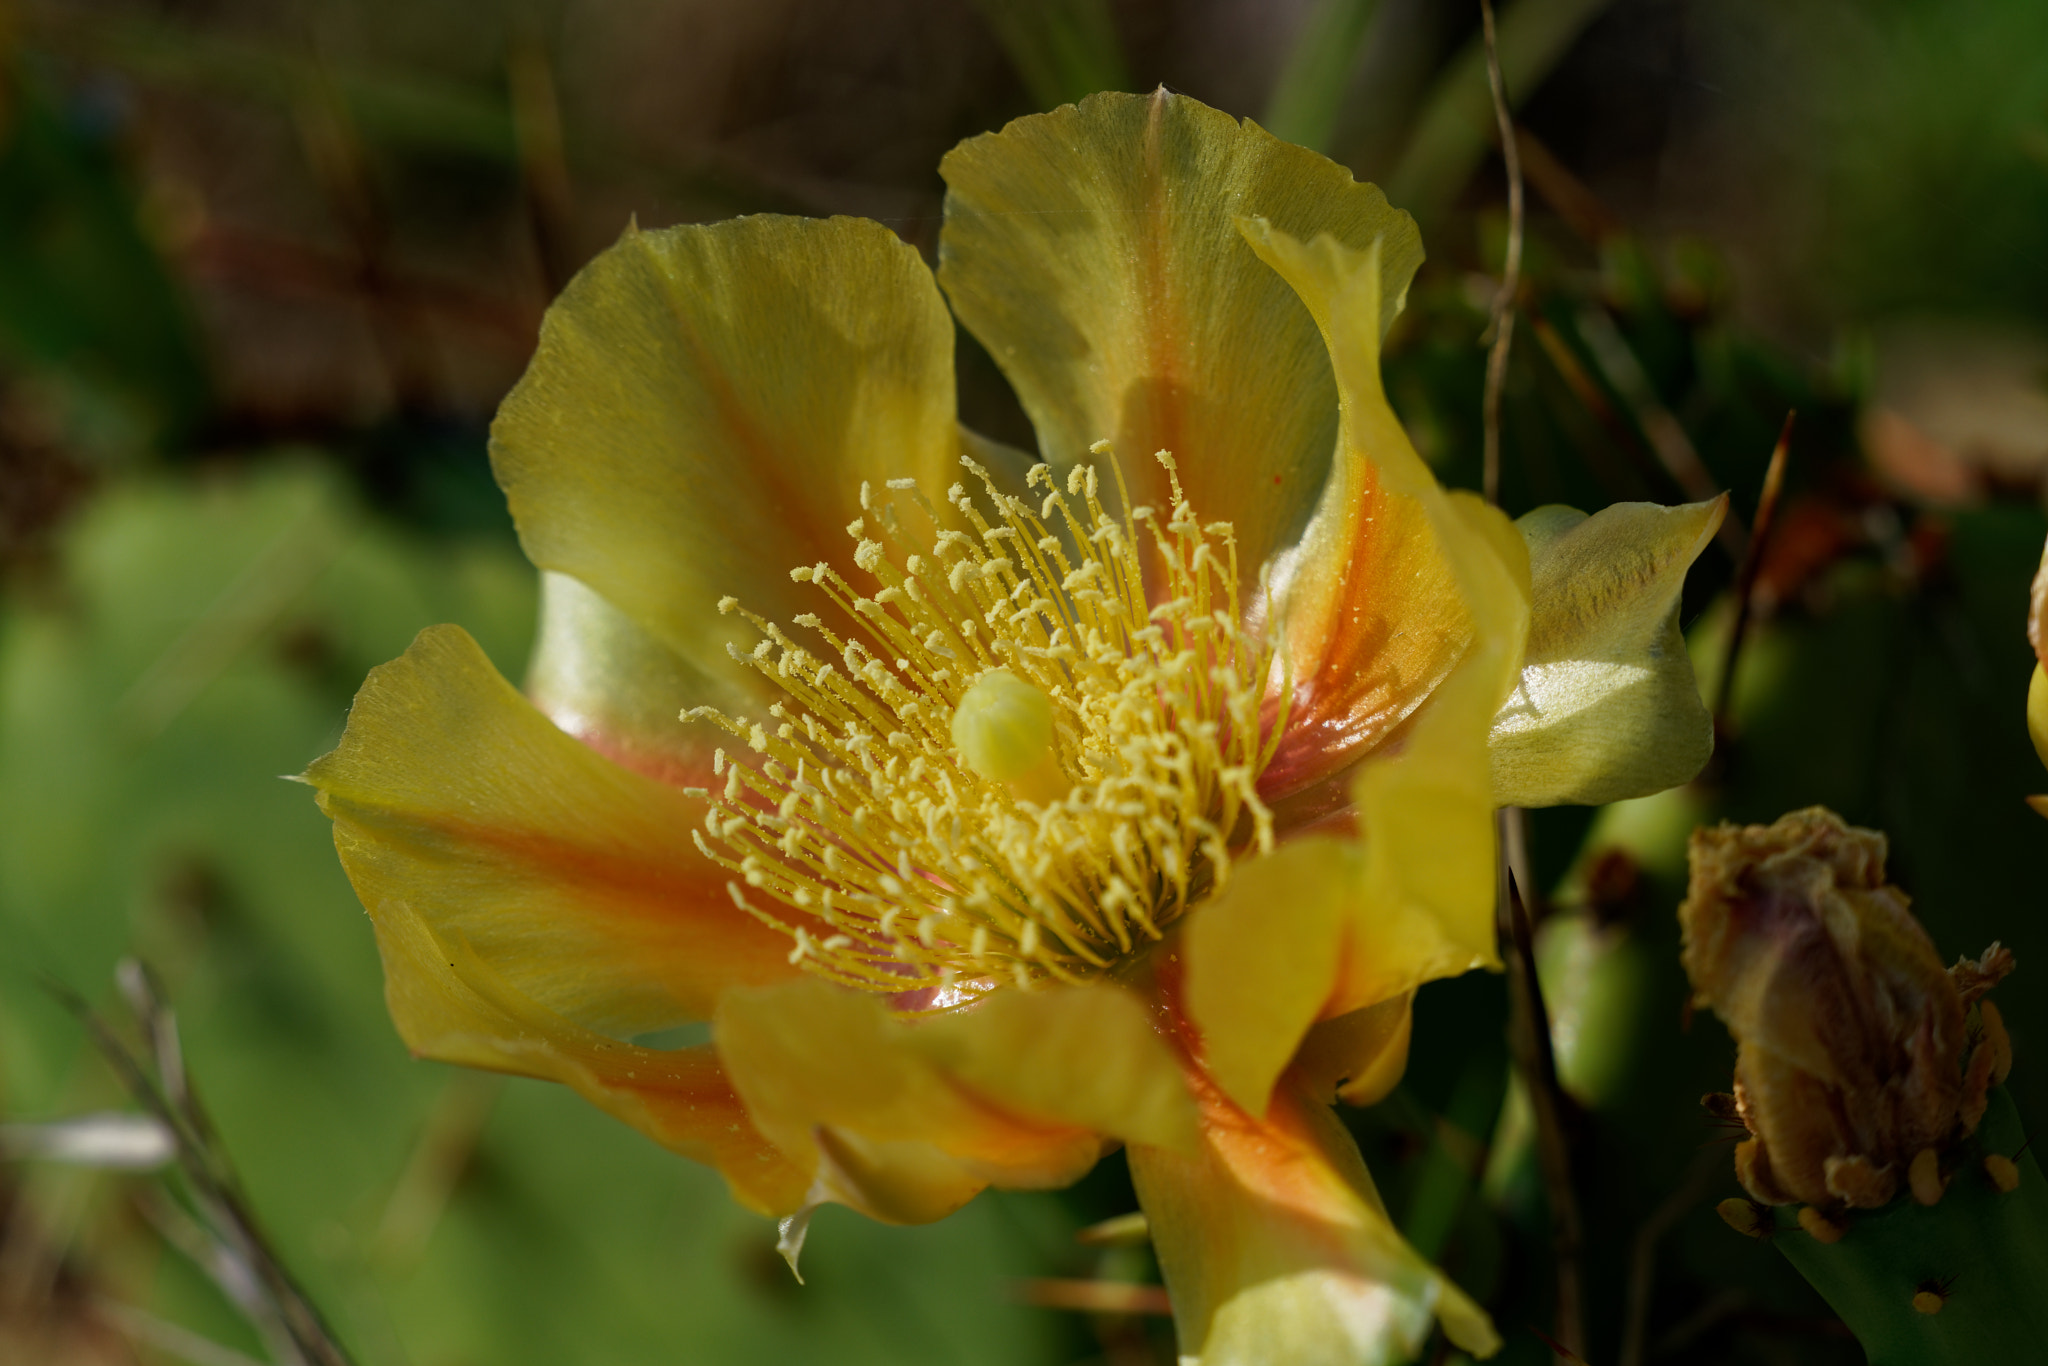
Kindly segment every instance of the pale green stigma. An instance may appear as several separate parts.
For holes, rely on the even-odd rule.
[[[1030,774],[1052,751],[1054,716],[1052,704],[1046,694],[1003,667],[985,672],[962,696],[951,722],[951,735],[955,747],[969,768],[989,781],[1008,782]]]

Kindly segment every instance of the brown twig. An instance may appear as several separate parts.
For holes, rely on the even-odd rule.
[[[1582,1224],[1572,1180],[1569,1145],[1565,1129],[1565,1102],[1558,1080],[1549,1022],[1536,969],[1531,924],[1517,884],[1509,877],[1502,900],[1498,930],[1506,961],[1510,1001],[1510,1046],[1529,1098],[1536,1129],[1537,1153],[1550,1215],[1557,1293],[1555,1337],[1571,1353],[1581,1353],[1585,1346],[1581,1268]],[[1560,1360],[1578,1360],[1561,1350]]]
[[[448,1078],[386,1203],[373,1244],[376,1260],[387,1269],[408,1270],[417,1262],[475,1154],[503,1084],[502,1076],[458,1071]]]
[[[1539,1156],[1550,1193],[1554,1248],[1558,1280],[1557,1331],[1574,1348],[1583,1342],[1578,1264],[1579,1226],[1557,1098],[1557,1082],[1548,1021],[1535,971],[1527,913],[1519,896],[1517,873],[1527,876],[1519,810],[1501,811],[1501,938],[1508,951],[1515,1051],[1537,1120]],[[1491,0],[1480,0],[1487,71],[1508,183],[1509,227],[1501,285],[1493,302],[1483,413],[1483,492],[1488,503],[1498,505],[1500,493],[1500,412],[1513,333],[1523,245],[1524,203],[1520,157],[1498,56],[1496,28]],[[1571,1351],[1560,1351],[1560,1359],[1578,1361]]]
[[[418,316],[392,288],[392,232],[370,172],[368,154],[348,107],[324,62],[314,61],[312,78],[300,92],[294,109],[303,153],[333,220],[355,255],[356,290],[391,386],[395,406],[401,409],[431,409],[441,386]]]
[[[1641,1366],[1644,1356],[1657,1245],[1674,1224],[1699,1203],[1714,1172],[1721,1170],[1728,1159],[1717,1147],[1697,1153],[1679,1187],[1657,1206],[1639,1228],[1632,1246],[1626,1313],[1619,1366]]]
[[[1628,463],[1616,466],[1608,454],[1594,442],[1586,448],[1587,461],[1610,486],[1625,484],[1627,492],[1616,495],[1617,500],[1642,500],[1657,491],[1668,476],[1628,417],[1619,411],[1563,335],[1539,312],[1530,318],[1530,326],[1541,349],[1573,395],[1614,442]]]
[[[1589,244],[1596,246],[1623,231],[1621,222],[1586,184],[1581,180],[1539,139],[1525,127],[1516,129],[1516,144],[1528,183],[1575,235]]]
[[[507,53],[507,72],[516,141],[527,208],[546,290],[550,297],[560,293],[581,262],[575,242],[574,194],[568,166],[561,110],[549,54],[538,33],[529,28],[518,31]]]
[[[1040,1307],[1071,1310],[1097,1314],[1117,1314],[1169,1316],[1172,1310],[1167,1291],[1163,1286],[1118,1281],[1060,1278],[1033,1278],[1017,1282],[1013,1292],[1021,1302]]]
[[[1499,503],[1500,459],[1500,410],[1515,319],[1514,304],[1518,290],[1523,246],[1524,196],[1520,157],[1497,50],[1496,28],[1491,0],[1480,0],[1486,66],[1508,181],[1509,227],[1501,285],[1494,299],[1489,330],[1491,337],[1483,410],[1483,490],[1488,503]]]
[[[1712,712],[1717,736],[1725,730],[1738,659],[1747,635],[1752,613],[1752,600],[1775,510],[1779,500],[1796,411],[1790,411],[1786,417],[1768,465],[1753,525],[1739,563],[1735,586],[1735,613],[1724,658],[1717,681]]]
[[[1719,489],[1682,424],[1659,397],[1641,363],[1611,315],[1602,307],[1588,304],[1577,316],[1578,331],[1605,379],[1625,403],[1660,465],[1685,496],[1695,502],[1718,497]],[[1731,509],[1725,516],[1716,538],[1732,561],[1739,563],[1746,541],[1746,532],[1740,517]]]
[[[311,1366],[351,1366],[350,1360],[319,1312],[281,1262],[258,1225],[197,1098],[186,1083],[175,1026],[150,976],[136,964],[124,962],[117,973],[123,993],[137,1014],[151,1049],[148,1063],[131,1051],[113,1028],[76,993],[60,984],[51,984],[52,993],[80,1019],[104,1057],[136,1101],[168,1129],[176,1141],[178,1166],[195,1212],[212,1247],[200,1264],[259,1329],[270,1326],[295,1358]],[[165,1067],[165,1049],[172,1052],[170,1067]]]
[[[1583,1358],[1576,1352],[1566,1347],[1550,1335],[1530,1324],[1530,1332],[1551,1348],[1556,1358],[1568,1366],[1587,1366]]]

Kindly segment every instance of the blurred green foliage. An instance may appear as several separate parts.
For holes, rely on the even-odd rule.
[[[25,63],[13,75],[0,74],[10,88],[0,95],[0,358],[58,381],[70,390],[70,418],[101,429],[92,445],[136,446],[178,442],[208,410],[209,395],[201,348],[185,299],[146,231],[137,196],[114,143],[120,109],[106,107],[119,96],[113,90],[82,89],[63,99]]]

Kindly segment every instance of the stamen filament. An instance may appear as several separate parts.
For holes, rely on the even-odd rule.
[[[762,633],[753,650],[730,650],[778,691],[770,727],[695,707],[684,718],[718,725],[760,758],[744,762],[720,750],[723,790],[714,790],[698,848],[737,877],[728,887],[737,905],[792,939],[791,962],[836,982],[877,992],[1088,979],[1161,938],[1173,921],[1227,880],[1236,843],[1270,848],[1273,822],[1254,786],[1285,725],[1286,686],[1274,714],[1261,712],[1277,651],[1241,628],[1237,548],[1230,523],[1198,523],[1166,451],[1171,514],[1136,506],[1104,442],[1123,517],[1105,509],[1095,467],[1075,466],[1061,491],[1044,464],[1030,470],[1025,487],[1045,489],[1040,507],[1003,493],[987,470],[963,458],[985,495],[979,503],[958,483],[947,492],[954,523],[908,481],[888,481],[926,517],[931,534],[913,538],[893,503],[863,486],[854,561],[878,586],[869,595],[826,563],[792,570],[794,581],[815,585],[839,611],[837,630],[813,613],[795,618],[836,658],[822,658],[730,597],[718,604]],[[1015,714],[1042,717],[1014,760],[967,762],[956,746],[955,718],[971,688],[993,676]]]

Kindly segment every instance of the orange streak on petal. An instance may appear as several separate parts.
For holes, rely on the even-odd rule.
[[[1179,1049],[1199,1114],[1201,1142],[1193,1153],[1179,1153],[1140,1143],[1129,1144],[1130,1166],[1173,1304],[1182,1357],[1233,1361],[1407,1360],[1419,1349],[1435,1317],[1455,1343],[1483,1357],[1500,1343],[1485,1315],[1405,1242],[1391,1225],[1355,1143],[1332,1110],[1309,1094],[1315,1082],[1291,1072],[1274,1088],[1265,1116],[1254,1116],[1226,1096],[1201,1064],[1198,1032],[1182,1008],[1180,970],[1170,957],[1157,979],[1157,1027]]]
[[[1375,466],[1360,460],[1352,468],[1361,486],[1344,520],[1304,543],[1294,568],[1286,624],[1293,688],[1285,734],[1259,785],[1268,802],[1310,793],[1388,740],[1452,669],[1468,646],[1472,629],[1453,575],[1420,504],[1385,490]],[[1304,802],[1307,819],[1344,800],[1340,789],[1326,803]]]

